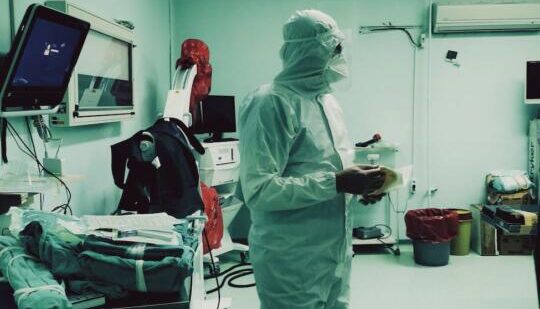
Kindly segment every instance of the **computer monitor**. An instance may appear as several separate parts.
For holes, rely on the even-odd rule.
[[[35,4],[28,7],[10,50],[0,72],[0,116],[4,117],[42,114],[49,113],[61,102],[70,79],[71,74],[76,63],[90,27],[89,23],[46,7]]]
[[[525,96],[525,104],[540,104],[540,61],[527,61],[526,68]]]
[[[228,140],[234,140],[232,139],[222,139],[222,133],[229,132],[236,132],[235,101],[234,96],[210,95],[198,104],[196,112],[197,114],[193,116],[194,121],[192,130],[196,134],[211,133],[212,137],[204,141],[206,142],[216,142]]]

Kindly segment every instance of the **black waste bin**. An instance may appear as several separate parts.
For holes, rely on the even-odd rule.
[[[408,211],[405,217],[407,232],[407,236],[413,240],[414,259],[416,263],[428,266],[443,266],[448,264],[450,252],[450,241],[457,235],[458,229],[458,213],[447,209],[429,208]]]

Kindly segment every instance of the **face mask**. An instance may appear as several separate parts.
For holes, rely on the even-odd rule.
[[[340,54],[332,57],[328,64],[325,73],[324,71],[326,81],[330,84],[334,83],[348,77],[349,73],[347,63],[344,57]]]

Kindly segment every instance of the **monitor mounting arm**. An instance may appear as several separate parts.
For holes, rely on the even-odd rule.
[[[189,128],[192,124],[192,116],[190,112],[190,102],[192,87],[194,79],[197,74],[197,66],[193,64],[190,68],[183,69],[180,67],[176,70],[173,82],[172,89],[169,93],[164,109],[163,118],[174,118],[180,120]]]

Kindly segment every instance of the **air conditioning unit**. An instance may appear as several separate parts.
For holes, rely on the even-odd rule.
[[[433,33],[454,33],[473,32],[496,31],[540,31],[540,4],[532,3],[525,3],[521,4],[513,3],[511,4],[482,4],[460,5],[433,5]]]

